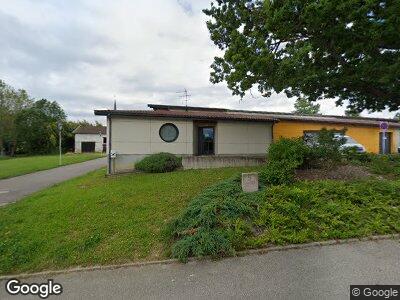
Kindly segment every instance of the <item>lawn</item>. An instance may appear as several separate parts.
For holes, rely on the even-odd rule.
[[[106,178],[104,170],[99,170],[41,191],[18,202],[0,208],[0,274],[13,274],[79,266],[115,264],[177,257],[184,261],[189,256],[199,256],[212,255],[218,257],[234,254],[238,250],[285,244],[395,233],[400,231],[400,179],[389,180],[376,175],[359,178],[307,181],[302,180],[286,185],[261,185],[260,191],[246,194],[241,191],[239,174],[244,171],[260,171],[262,167],[203,169],[154,174],[139,173]]]
[[[0,159],[0,179],[8,178],[43,170],[54,168],[59,166],[59,155],[44,155],[42,156],[31,156],[11,158],[6,158]],[[100,153],[86,153],[84,154],[67,154],[62,156],[62,164],[67,165],[81,162],[101,157],[103,155]]]
[[[210,185],[244,171],[258,170],[254,168],[227,168],[207,170],[191,170],[157,174],[133,174],[115,177],[104,177],[104,170],[96,171],[82,177],[65,182],[28,197],[21,201],[0,208],[0,274],[7,274],[50,269],[58,269],[81,265],[106,264],[165,258],[167,255],[164,247],[162,230],[169,221],[180,213],[191,199]]]

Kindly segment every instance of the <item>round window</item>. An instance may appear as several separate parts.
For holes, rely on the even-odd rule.
[[[159,131],[159,134],[162,140],[166,142],[172,142],[174,141],[178,138],[179,132],[178,128],[175,125],[171,123],[165,123],[167,124],[162,125]]]

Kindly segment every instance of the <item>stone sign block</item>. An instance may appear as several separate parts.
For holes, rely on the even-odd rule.
[[[258,173],[257,172],[253,172],[251,173],[242,173],[242,182],[241,180],[242,186],[242,190],[245,192],[253,192],[258,191],[259,187],[258,177]]]

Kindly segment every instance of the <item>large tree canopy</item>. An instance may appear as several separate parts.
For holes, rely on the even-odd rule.
[[[42,99],[33,103],[32,106],[23,110],[18,114],[16,119],[17,127],[17,134],[19,143],[20,151],[24,153],[37,154],[41,154],[48,153],[55,149],[57,145],[57,122],[65,122],[66,116],[64,112],[57,102],[52,102],[45,99]]]
[[[217,0],[211,4],[211,8],[203,10],[211,19],[207,23],[213,42],[224,52],[223,57],[216,57],[212,66],[211,81],[215,83],[226,81],[233,94],[242,96],[254,86],[265,96],[269,96],[272,91],[279,92],[284,91],[288,96],[305,97],[312,101],[325,98],[338,98],[337,104],[341,105],[344,100],[348,100],[350,109],[359,111],[365,109],[376,111],[385,109],[398,110],[400,106],[400,0],[283,0],[279,1],[267,0]]]

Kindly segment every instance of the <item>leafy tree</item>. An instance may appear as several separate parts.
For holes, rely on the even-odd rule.
[[[320,104],[314,104],[307,99],[301,97],[297,99],[294,105],[295,109],[295,113],[303,115],[315,115],[319,114],[320,110]]]
[[[55,101],[51,102],[43,98],[42,100],[36,101],[31,107],[24,109],[18,114],[16,119],[17,129],[17,133],[19,144],[18,150],[23,153],[36,154],[44,154],[56,150],[58,139],[58,135],[57,122],[65,122],[66,116],[63,110]]]
[[[285,92],[288,97],[303,95],[312,101],[325,98],[337,98],[337,105],[342,105],[344,100],[348,100],[352,109],[377,111],[385,109],[398,110],[400,106],[400,17],[400,1],[392,0],[372,0],[368,1],[350,0],[346,1],[328,0],[323,1],[311,0],[217,0],[212,3],[209,9],[204,10],[205,14],[211,18],[207,23],[213,42],[224,52],[222,57],[216,57],[212,65],[211,81],[215,83],[226,81],[233,94],[242,96],[255,85],[264,96],[269,96],[273,92]]]
[[[102,124],[102,123],[96,120],[95,121],[94,126],[99,127],[105,126]]]
[[[32,109],[36,109],[42,112],[46,120],[46,121],[53,122],[64,121],[66,118],[66,114],[56,101],[52,101],[52,102],[45,99],[41,99],[41,100],[35,102],[32,108]]]
[[[19,112],[28,107],[32,105],[33,102],[24,89],[16,90],[10,86],[5,83],[4,81],[0,80],[0,155],[4,155],[5,152],[7,152],[11,155],[13,155],[15,151],[17,141],[16,124],[16,117]]]
[[[345,110],[345,116],[350,117],[360,117],[360,112],[356,110],[349,108]]]

